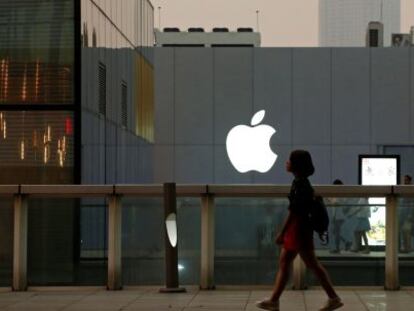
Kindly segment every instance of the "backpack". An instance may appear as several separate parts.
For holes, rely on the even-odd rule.
[[[328,229],[329,225],[329,217],[326,206],[321,196],[314,196],[311,207],[309,211],[309,217],[312,228],[319,236],[319,237],[325,246],[329,241]]]

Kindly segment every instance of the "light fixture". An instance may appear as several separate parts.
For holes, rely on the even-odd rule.
[[[20,149],[19,153],[20,155],[20,159],[23,160],[25,159],[25,111],[23,111],[22,116],[22,125],[21,130],[22,128],[22,137],[20,141],[19,147]]]
[[[64,136],[60,139],[58,139],[57,149],[58,159],[60,167],[63,167],[66,159],[66,136]]]
[[[20,143],[20,159],[23,160],[25,159],[25,142],[23,138]]]
[[[26,101],[27,97],[27,64],[25,67],[23,79],[22,90],[22,101]]]
[[[50,158],[51,150],[50,152],[51,134],[51,127],[52,126],[48,125],[46,131],[43,136],[43,142],[44,146],[43,151],[43,160],[46,165],[49,162]]]
[[[38,146],[39,148],[38,134],[37,130],[34,130],[33,133],[32,140],[32,144],[34,151],[34,159],[37,160]]]
[[[5,75],[5,59],[3,59],[1,60],[0,73],[0,91],[1,89],[0,97],[0,101],[3,101],[3,96],[4,90],[3,90]]]
[[[6,130],[6,119],[5,114],[1,112],[0,115],[0,136],[4,138],[2,139],[6,139],[7,135]]]
[[[7,137],[7,124],[6,120],[4,120],[3,129],[3,139],[6,139]]]
[[[39,79],[39,60],[37,60],[36,65],[35,82],[35,102],[39,101],[38,100],[39,86],[40,77]]]

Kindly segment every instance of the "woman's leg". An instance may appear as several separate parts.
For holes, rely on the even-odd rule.
[[[293,261],[297,255],[297,252],[293,251],[288,251],[282,248],[279,260],[279,267],[275,282],[274,288],[270,299],[273,301],[278,301],[286,285],[289,278],[290,271]]]
[[[330,299],[339,297],[335,291],[331,282],[328,274],[324,268],[319,262],[316,257],[315,253],[313,249],[308,250],[303,250],[299,252],[302,259],[306,265],[316,276],[319,280],[321,285]]]
[[[365,248],[369,247],[368,239],[367,234],[367,232],[366,231],[362,231],[361,234],[362,238],[364,242]]]

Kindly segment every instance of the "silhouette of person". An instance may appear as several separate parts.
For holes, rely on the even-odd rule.
[[[294,175],[294,178],[289,196],[289,214],[281,231],[276,238],[276,243],[282,246],[279,262],[279,268],[271,297],[263,300],[256,303],[256,307],[267,310],[279,310],[279,301],[280,297],[283,292],[289,278],[289,271],[295,258],[299,254],[306,265],[315,275],[319,280],[328,297],[328,302],[319,310],[326,311],[334,310],[339,308],[344,305],[335,291],[327,273],[316,257],[314,249],[313,238],[313,232],[309,217],[309,209],[314,199],[314,191],[308,179],[315,172],[310,153],[304,150],[296,150],[291,153],[289,159],[286,163],[286,170]]]
[[[354,231],[354,241],[353,246],[351,250],[353,252],[360,252],[369,255],[370,251],[367,234],[371,230],[371,226],[369,220],[371,216],[371,208],[367,198],[361,198],[358,202],[358,206],[355,207],[350,215],[352,217],[353,215],[356,219]],[[364,243],[364,247],[362,247],[362,240]]]
[[[336,205],[332,208],[331,217],[333,240],[333,244],[334,242],[333,248],[329,251],[334,254],[340,253],[341,247],[340,249],[341,241],[344,245],[344,249],[347,250],[351,247],[352,242],[351,244],[350,240],[345,237],[343,230],[344,225],[346,221],[346,209],[345,205],[348,203],[347,199],[343,198],[334,198],[330,200],[330,204]],[[335,185],[343,185],[343,183],[340,179],[336,179],[333,183]]]

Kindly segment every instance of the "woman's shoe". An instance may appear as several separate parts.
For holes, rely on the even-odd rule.
[[[256,307],[257,307],[261,309],[275,311],[279,311],[279,301],[274,302],[269,299],[267,299],[260,301],[256,302]]]
[[[335,310],[343,306],[344,305],[339,297],[335,297],[337,298],[328,299],[328,300],[324,306],[318,311],[330,311]]]

